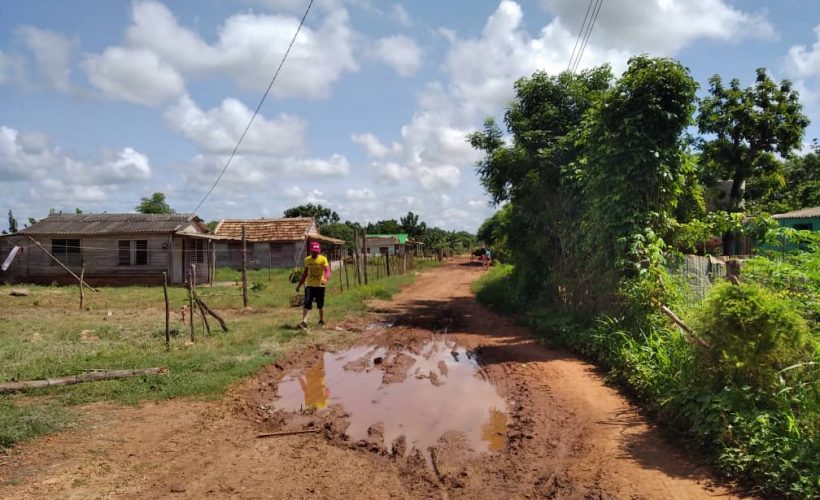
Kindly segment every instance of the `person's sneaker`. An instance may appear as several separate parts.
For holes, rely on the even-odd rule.
[[[298,324],[298,328],[299,328],[306,331],[308,330],[308,326],[306,322],[301,322]]]

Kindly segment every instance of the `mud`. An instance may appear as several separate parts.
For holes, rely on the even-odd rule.
[[[0,498],[8,498],[455,498],[737,498],[738,492],[715,483],[710,471],[665,441],[619,393],[606,385],[595,369],[567,352],[545,348],[527,330],[478,306],[470,292],[470,284],[485,270],[453,262],[424,275],[392,301],[377,301],[370,305],[377,315],[332,325],[356,334],[348,347],[334,350],[320,344],[294,353],[236,387],[224,401],[213,403],[173,401],[133,408],[92,404],[79,428],[24,444],[0,461]],[[309,429],[316,433],[257,439],[259,432]]]

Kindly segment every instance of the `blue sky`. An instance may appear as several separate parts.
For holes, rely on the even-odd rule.
[[[541,69],[554,74],[565,69],[588,3],[581,0],[430,1],[315,0],[306,25],[238,156],[199,213],[204,219],[279,216],[285,208],[310,201],[330,206],[345,219],[365,221],[399,217],[412,209],[431,225],[473,231],[492,212],[472,169],[478,157],[463,138],[490,114],[501,118],[515,79]],[[192,211],[215,179],[258,102],[297,25],[308,0],[71,0],[33,0],[0,4],[0,209],[12,209],[19,220],[44,217],[50,209],[119,212],[132,210],[141,197],[161,190],[177,211]],[[580,66],[610,63],[619,74],[631,55],[642,53],[680,58],[704,88],[712,73],[750,83],[757,67],[766,67],[776,79],[790,78],[800,90],[806,113],[812,120],[805,142],[820,136],[820,2],[812,0],[606,0]]]

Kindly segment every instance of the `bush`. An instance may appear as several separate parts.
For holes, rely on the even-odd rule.
[[[808,328],[804,319],[795,311],[790,302],[779,297],[758,285],[745,283],[735,286],[729,283],[724,283],[714,287],[704,302],[697,316],[698,331],[708,345],[707,355],[714,368],[724,376],[724,382],[740,386],[749,384],[759,388],[772,389],[776,387],[780,377],[778,372],[793,363],[807,360],[811,356],[807,346]]]

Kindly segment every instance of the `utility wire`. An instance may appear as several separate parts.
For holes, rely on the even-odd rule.
[[[310,0],[290,43],[284,54],[282,59],[252,116],[248,124],[239,138],[236,145],[225,164],[218,177],[199,203],[191,213],[196,213],[208,198],[222,178],[230,165],[240,146],[261,108],[281,70],[295,42],[297,37],[303,26],[314,0]]]
[[[595,8],[587,29],[584,39],[575,62],[574,66],[571,71],[574,73],[577,69],[580,63],[588,43],[601,9],[604,0],[597,0]]]
[[[578,33],[574,47],[573,47],[570,59],[568,63],[567,70],[569,71],[572,66],[572,62],[575,56],[579,43],[582,38],[582,33],[583,33],[589,17],[590,11],[595,0],[590,0],[582,23]]]

